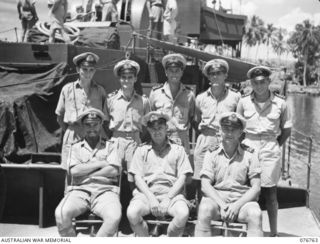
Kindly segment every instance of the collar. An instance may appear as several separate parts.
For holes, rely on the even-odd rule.
[[[85,148],[89,151],[93,151],[97,149],[101,149],[105,147],[106,143],[106,142],[104,139],[103,141],[100,135],[99,140],[95,148],[91,148],[91,147],[86,140],[87,139],[83,139],[81,143],[81,147]]]
[[[122,89],[119,89],[117,95],[117,99],[123,98],[127,99],[126,98],[124,94]],[[134,89],[133,94],[133,95],[131,99],[132,101],[132,98],[139,96],[138,95]]]
[[[162,88],[162,91],[168,95],[170,95],[172,98],[170,87],[168,82],[169,81],[165,82]],[[178,94],[187,89],[184,84],[180,82],[180,88],[177,94]]]
[[[151,140],[147,145],[148,146],[147,149],[149,152],[151,149],[155,149],[154,148]],[[172,143],[168,137],[165,142],[166,146],[169,146],[171,147]],[[166,148],[168,147],[164,147]]]
[[[229,91],[228,87],[226,85],[225,87],[224,94],[218,99],[220,100],[226,96]],[[207,91],[207,95],[212,97],[216,99],[214,95],[212,94],[211,87],[209,87]]]
[[[275,94],[274,96],[273,92],[269,91],[270,92],[270,96],[269,97],[266,101],[267,103],[269,101],[274,102],[275,98]],[[254,92],[252,91],[250,95],[250,99],[253,101],[257,101],[256,100],[254,96]]]
[[[75,87],[78,88],[82,88],[81,84],[80,86],[80,81],[79,78],[76,82],[75,80]],[[93,81],[91,81],[90,86],[91,87],[95,87],[98,85]]]
[[[237,155],[243,155],[244,151],[243,147],[242,149],[240,142],[237,147],[237,149],[235,153],[232,157],[231,159],[230,157],[230,161],[234,159]],[[227,155],[224,148],[222,143],[220,143],[220,145],[218,149],[218,154],[224,153],[222,154]]]

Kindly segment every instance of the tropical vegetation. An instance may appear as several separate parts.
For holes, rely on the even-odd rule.
[[[297,24],[293,32],[289,33],[283,28],[278,28],[271,24],[266,24],[260,17],[253,15],[247,22],[244,32],[244,44],[248,46],[249,48],[256,47],[256,59],[257,61],[259,47],[263,44],[267,47],[267,62],[269,59],[269,54],[270,50],[276,53],[280,61],[283,56],[291,53],[297,60],[295,73],[298,80],[305,86],[310,84],[310,77],[319,76],[320,71],[318,67],[320,62],[320,26],[316,26],[309,20],[305,20],[301,23]]]

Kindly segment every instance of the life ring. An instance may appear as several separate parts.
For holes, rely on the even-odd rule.
[[[67,34],[68,34],[71,41],[71,43],[75,43],[79,38],[80,33],[80,29],[76,27],[72,26],[64,25],[65,30]],[[42,22],[38,21],[36,24],[37,29],[43,34],[47,36],[51,35],[50,34],[50,23],[46,22]],[[61,40],[59,41],[64,41],[60,33],[56,33],[56,39]]]

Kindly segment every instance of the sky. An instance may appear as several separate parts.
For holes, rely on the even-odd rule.
[[[265,24],[273,24],[278,27],[286,28],[288,31],[292,31],[297,23],[301,23],[304,19],[309,19],[316,25],[320,24],[320,0],[221,0],[221,3],[224,8],[232,9],[234,14],[242,14],[250,16],[254,14],[258,16],[264,20]],[[21,29],[21,25],[18,16],[16,6],[17,0],[0,0],[0,39],[4,40],[6,38],[10,41],[16,41],[15,33],[13,29],[17,27],[19,32]],[[48,21],[48,15],[47,0],[36,0],[36,6],[40,21]],[[69,0],[69,2],[80,4],[86,0]],[[207,5],[212,6],[212,0],[207,0]],[[219,4],[219,0],[217,0],[217,5]]]

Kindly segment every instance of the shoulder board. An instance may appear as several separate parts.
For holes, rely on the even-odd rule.
[[[229,87],[229,91],[230,90],[234,92],[237,93],[240,92],[236,89],[232,87]]]
[[[279,94],[274,92],[273,94],[277,97],[281,98],[281,99],[285,100],[285,96]]]
[[[194,90],[190,87],[186,85],[185,84],[185,88],[188,90],[192,91]]]
[[[243,94],[241,97],[243,98],[251,95],[251,93],[246,93],[248,94]]]
[[[220,147],[218,143],[217,145],[211,146],[207,149],[211,152],[212,152],[216,150]]]
[[[137,146],[139,147],[146,146],[146,145],[150,145],[150,142],[148,141],[146,142],[141,143]]]
[[[112,92],[107,95],[108,98],[112,97],[118,93],[118,90],[116,90]]]
[[[78,140],[77,140],[71,143],[71,145],[74,145],[84,140],[80,139]]]
[[[160,84],[158,85],[157,85],[153,87],[152,88],[153,92],[154,91],[163,87],[164,85],[165,84]]]
[[[242,149],[251,153],[255,152],[254,151],[254,148],[252,148],[244,144],[242,144],[240,145]]]
[[[142,94],[143,99],[144,98],[148,98],[146,94]]]

